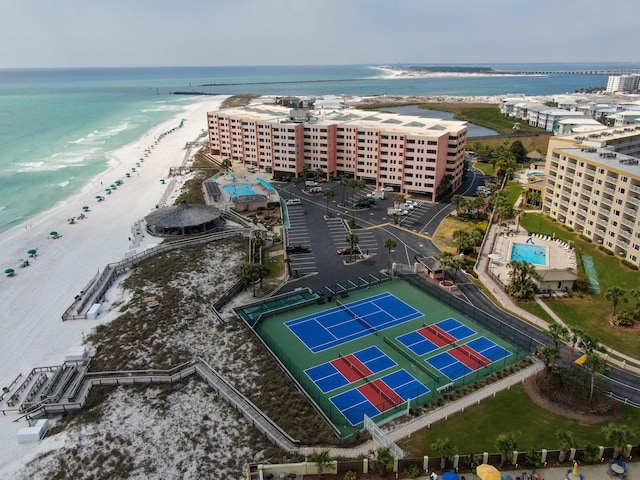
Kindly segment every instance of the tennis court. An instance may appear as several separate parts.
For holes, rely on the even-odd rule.
[[[490,365],[511,355],[509,351],[498,345],[485,337],[479,337],[465,344],[457,346],[427,359],[426,362],[433,367],[437,369],[452,380],[456,380],[470,373]]]
[[[397,365],[392,359],[375,346],[373,346],[345,356],[341,356],[329,362],[324,363],[305,370],[307,375],[318,387],[324,394],[354,382],[367,378]]]
[[[412,399],[429,392],[428,388],[423,385],[405,370],[401,369],[342,393],[331,397],[330,400],[345,418],[354,426],[363,422],[364,414],[373,418]]]
[[[432,325],[427,325],[420,329],[398,337],[396,339],[419,357],[443,347],[472,336],[477,332],[453,318],[450,318],[436,323]]]
[[[386,292],[375,296],[346,304],[342,304],[336,299],[337,307],[290,321],[285,324],[314,354],[371,334],[376,334],[381,331],[423,316],[423,314],[390,293]]]

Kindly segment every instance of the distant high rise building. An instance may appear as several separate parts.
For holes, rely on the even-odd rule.
[[[638,91],[639,83],[640,79],[640,75],[635,74],[629,75],[609,76],[606,91],[610,93],[632,93]]]

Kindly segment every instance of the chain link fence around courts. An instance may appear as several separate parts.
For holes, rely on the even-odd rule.
[[[474,383],[493,373],[507,368],[530,354],[538,346],[522,332],[442,290],[416,275],[403,275],[402,279],[440,301],[457,310],[490,332],[505,340],[510,344],[507,349],[511,355],[504,357],[489,358],[491,363],[471,371],[463,366],[457,371],[448,371],[454,382],[434,368],[430,368],[418,357],[414,358],[405,351],[406,370],[411,371],[430,369],[433,373],[422,376],[421,382],[429,391],[425,393],[417,389],[415,393],[405,392],[404,397],[411,397],[409,401],[400,403],[384,401],[374,406],[383,413],[375,415],[359,406],[340,410],[333,403],[328,395],[321,392],[300,366],[300,362],[282,345],[278,338],[273,338],[259,320],[267,316],[298,308],[318,300],[309,297],[311,292],[307,291],[302,297],[290,293],[279,298],[257,303],[251,305],[250,319],[243,317],[254,329],[259,337],[329,423],[340,438],[347,438],[362,428],[361,424],[352,425],[346,418],[356,419],[363,418],[365,413],[373,418],[377,423],[383,423],[403,414],[408,414],[413,409],[435,400],[451,391]],[[391,339],[384,337],[385,343],[394,343]]]

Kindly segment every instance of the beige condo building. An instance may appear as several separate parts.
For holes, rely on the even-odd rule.
[[[230,158],[234,162],[252,166],[271,174],[276,178],[299,176],[306,163],[312,173],[319,170],[329,177],[340,175],[364,180],[377,188],[393,187],[396,192],[421,194],[432,200],[440,198],[444,190],[456,190],[462,183],[467,132],[467,123],[463,122],[348,109],[331,111],[293,110],[275,105],[257,105],[208,113],[208,122],[210,150],[212,154]]]
[[[543,212],[634,264],[640,266],[640,218],[638,214],[640,209],[640,125],[623,128],[613,128],[603,129],[587,134],[550,138],[545,169],[547,180],[543,202]]]

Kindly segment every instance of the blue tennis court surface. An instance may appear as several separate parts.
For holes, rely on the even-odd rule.
[[[414,331],[397,337],[397,340],[408,348],[418,356],[422,356],[440,348],[418,331]],[[450,318],[436,323],[435,325],[453,337],[458,341],[476,334],[477,332],[453,318]]]
[[[377,408],[358,388],[354,388],[331,398],[330,400],[353,426],[357,425],[363,422],[364,414],[372,418],[383,412],[383,408]],[[380,379],[405,401],[407,401],[430,391],[410,374],[406,370],[402,369],[389,374]]]
[[[307,375],[320,389],[324,393],[337,389],[350,383],[350,382],[338,369],[332,362],[327,362],[310,368],[304,371]],[[356,358],[374,374],[378,373],[397,365],[393,360],[384,353],[375,345],[366,349],[353,353]]]
[[[390,293],[386,292],[381,294],[311,315],[286,322],[285,324],[312,352],[316,353],[383,330],[423,316],[424,315]]]
[[[452,380],[456,380],[474,371],[474,370],[456,358],[447,351],[446,351],[427,359],[426,362],[441,372]],[[509,351],[485,337],[480,337],[465,344],[476,352],[489,360],[492,364],[512,354]]]

